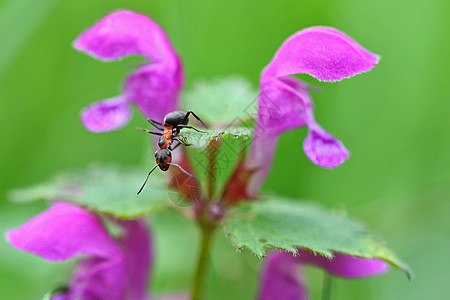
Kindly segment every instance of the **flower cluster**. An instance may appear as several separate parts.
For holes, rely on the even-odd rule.
[[[283,132],[304,126],[308,126],[308,135],[303,143],[304,152],[314,164],[327,168],[337,167],[349,157],[349,152],[342,143],[322,128],[315,119],[308,85],[291,75],[303,73],[324,81],[337,81],[369,70],[377,64],[378,58],[342,32],[328,27],[311,27],[295,33],[285,41],[261,75],[258,102],[258,114],[255,121],[255,136],[249,157],[239,165],[225,188],[225,202],[234,204],[240,200],[256,197],[270,169],[278,139]],[[57,203],[47,211],[37,216],[18,229],[8,231],[7,238],[14,247],[40,256],[50,261],[59,261],[82,255],[71,280],[70,289],[66,294],[52,297],[55,299],[82,299],[86,300],[103,299],[132,300],[148,299],[147,288],[148,278],[152,260],[150,235],[143,220],[126,221],[108,218],[123,230],[122,235],[113,238],[104,226],[105,218],[71,204]],[[127,77],[122,94],[116,97],[94,103],[82,111],[82,122],[89,131],[102,132],[120,128],[128,122],[131,116],[130,104],[135,104],[145,117],[161,121],[166,113],[179,109],[179,95],[183,86],[183,72],[180,60],[161,27],[148,17],[131,11],[121,10],[107,15],[92,27],[83,32],[74,43],[74,47],[101,60],[115,60],[131,55],[142,55],[150,60]],[[257,299],[307,299],[308,295],[296,266],[306,264],[316,265],[335,275],[352,278],[375,275],[386,271],[387,264],[378,259],[363,259],[336,253],[332,260],[303,249],[298,249],[297,255],[277,251],[268,256],[262,277]]]

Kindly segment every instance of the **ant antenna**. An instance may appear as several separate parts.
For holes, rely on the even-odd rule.
[[[167,164],[172,165],[177,167],[183,172],[187,175],[197,180],[199,179],[193,175],[189,173],[185,170],[179,165],[175,163],[170,163],[166,162]]]
[[[154,166],[148,174],[143,184],[137,193],[139,195],[143,189],[147,182],[149,177],[154,170],[155,170],[158,165],[158,164]]]

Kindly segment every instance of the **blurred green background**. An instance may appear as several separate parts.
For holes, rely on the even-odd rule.
[[[410,283],[398,269],[375,278],[354,281],[338,279],[334,280],[333,299],[449,299],[450,207],[450,117],[449,52],[450,2],[445,0],[419,1],[374,0],[258,1],[163,0],[157,1],[129,0],[90,1],[70,0],[0,0],[0,120],[2,128],[0,198],[0,230],[15,227],[44,209],[45,204],[14,205],[6,202],[5,191],[42,181],[57,171],[83,167],[94,161],[116,162],[125,165],[140,165],[149,153],[144,151],[147,141],[134,129],[136,125],[145,125],[137,113],[132,123],[120,131],[97,135],[86,131],[79,121],[79,110],[95,100],[118,95],[123,75],[133,71],[132,60],[103,64],[71,48],[71,43],[81,31],[112,10],[127,8],[149,15],[163,27],[183,59],[188,87],[197,79],[236,74],[247,76],[256,87],[259,74],[284,39],[299,29],[313,25],[333,26],[347,33],[368,49],[382,56],[380,64],[370,72],[338,83],[320,83],[306,76],[302,78],[321,87],[322,93],[314,94],[317,120],[330,132],[344,142],[353,155],[343,166],[333,170],[320,169],[307,160],[301,148],[306,128],[282,136],[272,172],[264,188],[288,196],[319,201],[329,208],[341,210],[363,221],[387,240],[389,244],[410,266],[416,275]],[[182,292],[189,287],[197,239],[195,228],[169,212],[153,217],[153,229],[157,243],[157,259],[151,288],[157,295],[167,291]],[[0,299],[39,299],[52,284],[63,281],[70,271],[70,264],[50,264],[39,258],[15,250],[2,239],[0,251]],[[210,299],[252,299],[257,285],[259,260],[247,253],[238,254],[220,233],[216,241],[208,289]],[[315,300],[321,297],[322,271],[307,268],[308,284]]]

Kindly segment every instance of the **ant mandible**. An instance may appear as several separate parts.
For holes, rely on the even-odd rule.
[[[171,151],[175,150],[179,145],[190,146],[177,137],[181,129],[186,128],[192,129],[198,132],[206,132],[198,130],[194,127],[187,125],[189,121],[189,115],[191,114],[205,127],[206,127],[205,123],[192,111],[185,112],[181,111],[175,111],[167,114],[164,118],[163,124],[154,120],[148,119],[148,122],[157,129],[162,131],[162,133],[158,132],[153,132],[149,130],[141,128],[137,128],[151,134],[160,136],[158,143],[159,148],[155,153],[156,165],[151,169],[137,195],[141,192],[147,182],[150,175],[158,166],[163,171],[167,171],[171,165],[178,167],[183,172],[187,175],[197,180],[197,178],[183,169],[180,165],[171,162],[172,158]],[[175,147],[171,147],[174,141],[179,142]]]

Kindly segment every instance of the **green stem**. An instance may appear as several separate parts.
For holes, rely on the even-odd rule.
[[[218,141],[210,141],[210,142],[207,148],[208,153],[208,157],[207,174],[208,174],[207,181],[207,197],[206,201],[209,203],[212,202],[214,196],[215,188],[215,172],[217,156],[218,148]]]
[[[322,293],[322,300],[331,300],[331,296],[332,286],[333,276],[327,272],[325,270],[324,272],[323,286]]]
[[[208,264],[213,236],[216,226],[212,221],[210,215],[210,206],[213,201],[215,189],[215,169],[218,147],[218,142],[211,141],[207,148],[208,154],[207,177],[207,193],[206,198],[202,199],[202,211],[198,216],[197,223],[201,231],[201,244],[191,293],[191,300],[200,300],[203,298]]]
[[[208,224],[201,224],[201,229],[202,237],[200,252],[198,259],[193,285],[192,287],[191,300],[200,300],[203,298],[206,275],[207,275],[207,269],[209,258],[209,254],[213,237],[214,230],[215,228]]]

